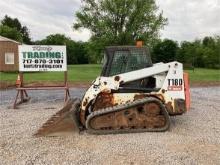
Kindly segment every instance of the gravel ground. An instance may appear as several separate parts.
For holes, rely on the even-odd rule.
[[[29,103],[33,103],[46,102],[52,102],[63,101],[64,97],[64,93],[66,93],[62,90],[52,90],[45,92],[44,92],[40,90],[37,90],[33,91],[28,91],[28,95],[32,98],[31,99]],[[7,105],[7,107],[12,105],[16,95],[16,91],[15,89],[11,89],[9,90],[0,90],[0,106],[3,105],[1,106]],[[85,88],[72,88],[71,87],[70,92],[71,97],[77,97],[81,98],[86,90]]]
[[[62,100],[63,92],[55,91],[44,93],[36,91],[31,102],[20,106],[20,109],[15,110],[7,108],[15,94],[15,90],[1,91],[1,95],[0,116],[1,120],[0,127],[0,164],[91,164],[185,164],[189,165],[204,164],[220,164],[220,87],[213,87],[209,88],[192,88],[192,107],[190,111],[184,115],[171,118],[172,125],[169,131],[162,133],[143,133],[129,134],[107,135],[91,135],[84,132],[81,135],[75,134],[65,137],[49,137],[35,138],[32,135],[42,123],[63,105]],[[85,89],[71,89],[71,95],[81,97]]]

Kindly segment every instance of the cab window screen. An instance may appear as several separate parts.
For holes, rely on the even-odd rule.
[[[149,58],[148,60],[145,51],[136,49],[137,50],[119,50],[114,52],[114,54],[112,62],[111,67],[109,74],[109,76],[111,76],[115,75],[132,71],[144,68],[150,63]]]

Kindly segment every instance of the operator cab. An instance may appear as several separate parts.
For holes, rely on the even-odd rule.
[[[153,66],[151,59],[150,54],[147,48],[146,47],[126,46],[113,46],[105,48],[105,52],[104,62],[103,69],[101,75],[101,76],[106,77],[114,76],[120,74],[129,72]],[[127,89],[132,89],[136,90],[139,89],[154,88],[155,86],[155,78],[151,77],[150,77],[142,79],[123,84],[120,85],[120,87],[123,87]]]

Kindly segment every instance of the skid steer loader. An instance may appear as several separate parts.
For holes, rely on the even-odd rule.
[[[190,98],[189,83],[187,74],[183,72],[183,67],[181,63],[175,61],[168,63],[160,63],[152,64],[149,52],[146,47],[126,46],[116,46],[114,47],[107,47],[105,51],[104,63],[101,76],[96,78],[89,89],[86,92],[81,101],[77,98],[68,100],[63,108],[55,114],[36,132],[35,136],[58,136],[69,132],[87,130],[87,132],[94,134],[132,133],[137,132],[156,132],[169,130],[170,122],[170,115],[180,115],[186,112],[190,106]]]

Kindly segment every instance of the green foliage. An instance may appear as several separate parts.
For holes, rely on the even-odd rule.
[[[40,41],[36,41],[36,44],[49,45],[66,45],[67,51],[67,58],[68,64],[76,64],[81,63],[79,64],[84,64],[88,63],[87,53],[85,47],[86,43],[78,42],[76,42],[74,41],[62,34],[53,34],[48,36],[44,39]]]
[[[79,42],[75,42],[75,49],[74,49],[77,55],[77,64],[88,64],[89,62],[89,61],[86,49],[87,43]]]
[[[98,62],[100,65],[101,61],[101,60],[103,56],[103,50],[105,46],[103,41],[103,43],[97,40],[93,40],[93,41],[88,42],[85,48],[87,52],[88,56],[88,61],[89,63],[93,63],[97,64]]]
[[[3,36],[16,40],[21,42],[22,41],[27,44],[31,44],[31,39],[30,37],[28,28],[26,26],[22,26],[20,22],[17,18],[12,18],[6,15],[5,16],[1,22],[1,23],[4,27],[8,27],[8,29],[11,28],[11,30],[7,30],[4,34]],[[14,36],[10,34],[12,33],[16,33],[15,34],[21,33],[19,34],[19,38],[18,36],[12,37]],[[20,39],[20,35],[21,37],[23,39]],[[18,32],[15,32],[16,31]]]
[[[180,62],[187,64],[188,64],[189,68],[191,66],[192,68],[194,58],[193,54],[195,54],[194,44],[186,41],[185,41],[181,43],[180,48],[178,51],[178,53],[176,59]],[[198,47],[199,49],[199,45],[197,45]]]
[[[7,26],[1,25],[0,26],[0,35],[6,37],[17,41],[22,42],[22,34],[15,29],[16,28],[11,28]]]
[[[77,21],[73,24],[74,29],[85,28],[90,29],[92,33],[91,39],[92,43],[88,45],[87,50],[88,48],[89,55],[92,62],[96,61],[100,61],[101,56],[104,46],[117,45],[134,45],[135,40],[142,39],[146,44],[151,45],[153,41],[159,37],[159,30],[167,23],[167,19],[163,17],[161,12],[159,12],[155,0],[111,0],[83,0],[83,4],[81,10],[76,13]],[[91,56],[95,56],[96,60]]]
[[[22,30],[22,26],[20,22],[17,18],[14,18],[14,19],[10,17],[7,15],[5,15],[5,16],[1,22],[3,26],[4,25],[12,28],[16,28],[17,31],[21,31]]]
[[[29,29],[25,26],[23,26],[21,30],[21,31],[23,38],[23,42],[27,44],[32,44],[31,37],[30,39],[30,34],[28,33],[30,33]]]
[[[51,45],[65,45],[67,40],[71,40],[68,38],[63,34],[52,34],[48,36],[44,39],[40,41],[35,42],[38,44]]]
[[[170,40],[166,39],[162,41],[158,41],[153,47],[152,52],[152,57],[154,62],[168,62],[176,60],[182,63],[183,63],[186,68],[198,67],[209,68],[220,68],[220,39],[219,35],[214,37],[206,37],[202,40],[196,40],[192,42],[184,41],[180,43],[180,45],[179,46],[177,42]]]
[[[153,60],[155,62],[166,62],[164,63],[174,61],[176,57],[178,49],[178,45],[177,42],[170,40],[166,39],[164,40],[159,42],[154,46],[152,54]]]
[[[206,37],[202,40],[197,40],[193,42],[186,42],[186,41],[181,43],[180,48],[178,52],[177,58],[179,61],[189,65],[190,64],[193,66],[197,67],[214,68],[220,68],[220,37],[218,36],[214,36],[216,37]]]

